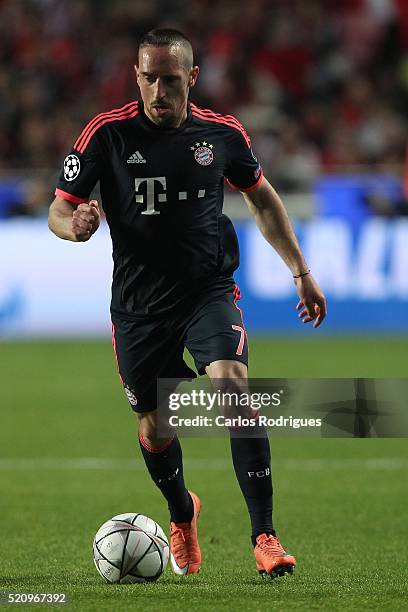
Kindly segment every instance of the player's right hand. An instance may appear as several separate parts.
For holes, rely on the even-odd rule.
[[[72,231],[77,242],[84,242],[88,240],[98,228],[100,224],[100,214],[98,202],[95,200],[91,200],[88,204],[84,203],[79,204],[75,211],[73,212],[72,223]]]

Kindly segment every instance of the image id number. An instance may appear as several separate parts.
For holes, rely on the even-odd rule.
[[[67,603],[67,593],[31,593],[25,592],[15,593],[10,592],[8,593],[2,593],[0,597],[0,604],[39,604],[43,603],[52,604],[62,604]]]

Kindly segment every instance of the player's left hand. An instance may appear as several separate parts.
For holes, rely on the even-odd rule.
[[[300,299],[296,307],[299,312],[299,318],[303,320],[303,323],[314,321],[313,326],[315,328],[319,327],[325,318],[327,311],[325,296],[311,274],[295,279],[298,295]]]

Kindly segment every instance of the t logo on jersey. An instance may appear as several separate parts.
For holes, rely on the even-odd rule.
[[[147,206],[146,210],[142,211],[141,214],[146,215],[159,215],[160,211],[155,209],[155,183],[158,182],[162,187],[165,192],[166,189],[166,177],[151,177],[147,178],[135,178],[136,203],[144,204],[145,196],[141,194],[138,194],[139,188],[143,183],[147,182],[146,195],[146,202]],[[162,192],[157,194],[157,202],[167,202],[167,194]]]

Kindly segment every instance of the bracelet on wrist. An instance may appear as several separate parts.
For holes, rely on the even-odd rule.
[[[310,269],[308,269],[308,270],[304,272],[297,275],[293,275],[293,277],[294,279],[301,278],[311,273]]]

